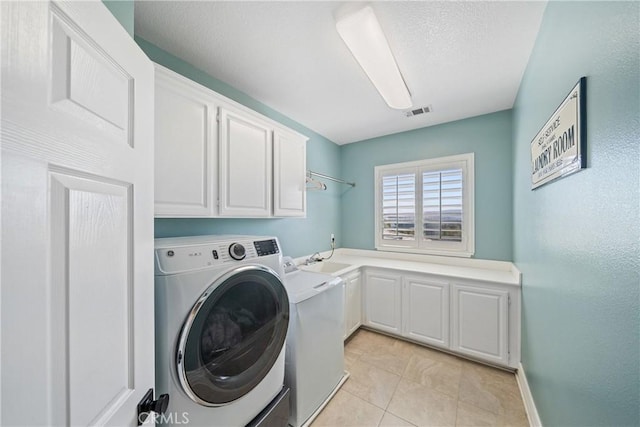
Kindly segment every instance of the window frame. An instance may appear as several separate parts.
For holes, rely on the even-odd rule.
[[[386,251],[462,257],[472,257],[475,252],[475,221],[474,196],[475,192],[474,171],[474,152],[457,155],[407,162],[376,166],[374,168],[375,190],[375,248],[380,251]],[[424,239],[423,231],[424,227],[423,210],[423,172],[441,171],[455,168],[462,169],[462,242],[431,240]],[[383,239],[382,186],[382,176],[402,174],[412,173],[415,177],[415,240],[393,240]]]

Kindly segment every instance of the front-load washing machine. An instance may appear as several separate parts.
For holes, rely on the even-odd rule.
[[[158,394],[168,393],[170,397],[169,407],[160,420],[167,424],[222,427],[245,426],[276,401],[283,388],[285,361],[285,341],[289,318],[289,304],[286,290],[282,282],[281,251],[276,237],[226,236],[199,236],[191,237],[155,239],[156,387]],[[281,399],[279,405],[288,404]]]

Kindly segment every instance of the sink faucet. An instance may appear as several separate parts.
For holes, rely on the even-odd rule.
[[[307,259],[305,261],[305,265],[310,265],[323,260],[324,259],[320,256],[319,252],[316,252]]]

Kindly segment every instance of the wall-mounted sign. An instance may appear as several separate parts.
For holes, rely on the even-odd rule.
[[[532,190],[556,179],[578,171],[586,167],[586,78],[582,77],[532,141],[531,146],[531,166]]]

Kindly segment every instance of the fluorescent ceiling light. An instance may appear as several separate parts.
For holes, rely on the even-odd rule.
[[[336,19],[336,29],[351,52],[389,107],[396,109],[406,109],[412,106],[411,96],[402,76],[380,25],[371,6],[367,6],[354,12]]]

